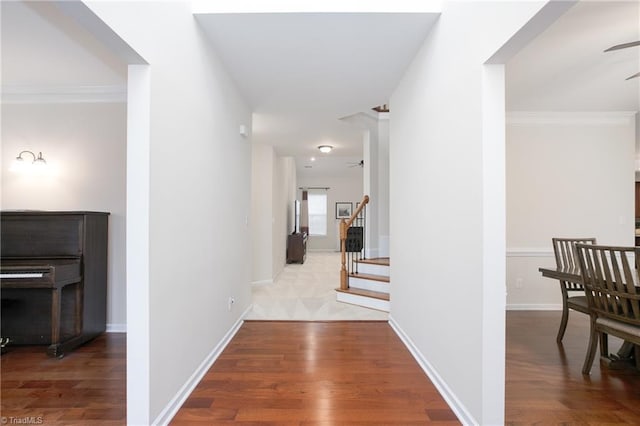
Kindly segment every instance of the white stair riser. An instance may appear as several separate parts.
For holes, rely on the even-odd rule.
[[[340,292],[336,292],[337,301],[365,307],[382,311],[386,312],[390,312],[390,302],[388,301],[372,298],[364,296],[345,293]]]
[[[389,294],[390,292],[390,287],[389,283],[372,280],[360,278],[356,278],[350,275],[348,281],[350,287],[374,291]]]
[[[390,267],[387,265],[378,265],[362,263],[357,263],[357,271],[360,273],[364,273],[385,276],[390,276]],[[352,272],[355,272],[355,264],[354,269]]]

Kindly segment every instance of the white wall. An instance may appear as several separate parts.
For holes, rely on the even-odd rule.
[[[389,232],[389,124],[388,113],[379,119],[378,126],[378,188],[378,198],[377,202],[378,208],[378,255],[382,257],[389,256],[390,233]]]
[[[2,106],[2,209],[69,210],[102,211],[110,212],[109,223],[108,280],[107,321],[109,330],[126,331],[125,227],[126,153],[126,103],[54,103],[38,104],[24,103],[6,104]],[[43,176],[28,175],[9,170],[14,159],[22,149],[42,153],[48,164],[51,173]]]
[[[251,239],[246,219],[250,214],[251,145],[238,133],[241,124],[251,127],[251,114],[231,79],[205,40],[193,17],[189,2],[95,2],[87,3],[93,11],[149,63],[150,116],[149,181],[149,291],[146,299],[139,301],[149,306],[149,318],[129,318],[129,321],[148,321],[148,336],[137,336],[147,341],[149,357],[128,356],[128,382],[143,381],[137,384],[137,394],[128,393],[128,423],[133,424],[150,424],[155,421],[167,422],[198,375],[250,304],[251,258]],[[137,373],[146,369],[150,372],[148,382]],[[232,310],[227,308],[229,296],[236,299]]]
[[[336,202],[352,202],[354,211],[356,203],[361,201],[363,196],[363,183],[361,177],[318,177],[298,176],[298,187],[329,187],[330,189],[326,191],[327,195],[327,216],[328,220],[326,236],[309,236],[307,244],[307,250],[332,251],[339,251],[339,224],[340,220],[335,218],[335,210]],[[297,199],[302,200],[302,194],[300,189],[298,192]]]
[[[273,189],[275,154],[272,146],[254,143],[252,147],[252,202],[251,229],[253,257],[252,268],[252,283],[271,283],[274,277],[272,248],[273,250],[273,210],[274,198]]]
[[[274,162],[273,203],[273,225],[272,230],[273,234],[272,241],[273,243],[271,253],[272,258],[273,278],[275,279],[285,266],[286,260],[287,236],[293,231],[294,225],[293,210],[296,191],[296,172],[295,161],[293,157],[276,157]],[[267,252],[262,255],[268,255]]]
[[[391,293],[391,322],[429,371],[463,422],[475,424],[501,424],[504,420],[504,319],[493,322],[495,315],[504,317],[504,283],[483,277],[505,275],[498,262],[491,264],[491,259],[504,258],[504,250],[485,250],[487,246],[504,247],[499,234],[483,233],[484,226],[492,219],[483,217],[486,195],[483,180],[492,163],[485,159],[483,150],[488,142],[504,145],[504,141],[484,141],[483,136],[483,117],[497,113],[483,110],[484,62],[541,7],[543,3],[527,2],[446,2],[440,18],[391,97],[390,146],[390,226],[393,287]],[[500,205],[493,208],[499,214]]]
[[[538,267],[555,265],[551,243],[551,237],[596,237],[600,243],[615,245],[634,245],[635,212],[634,205],[635,113],[563,113],[537,112],[509,114],[507,124],[507,269],[508,307],[516,309],[561,308],[561,299],[557,281],[540,277]],[[520,287],[515,285],[517,279],[521,279]]]
[[[293,207],[296,191],[296,169],[293,157],[278,157],[272,146],[254,143],[252,150],[252,207],[251,224],[253,244],[252,282],[256,284],[270,284],[283,269],[286,262],[286,252],[287,236],[293,229]]]

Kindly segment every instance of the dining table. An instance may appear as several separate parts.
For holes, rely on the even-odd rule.
[[[640,360],[635,360],[634,355],[634,344],[625,340],[619,350],[614,354],[610,354],[601,357],[601,361],[610,369],[622,369],[632,367],[638,368]],[[543,277],[582,284],[582,276],[580,270],[576,268],[540,267],[539,270]],[[636,278],[639,275],[635,274]]]

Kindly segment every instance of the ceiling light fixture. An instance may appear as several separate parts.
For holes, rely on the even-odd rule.
[[[328,145],[321,145],[317,148],[323,153],[330,153],[333,148],[332,146]]]

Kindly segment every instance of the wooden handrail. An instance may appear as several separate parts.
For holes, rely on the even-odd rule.
[[[364,195],[362,200],[356,209],[348,220],[342,219],[340,223],[340,234],[341,256],[340,286],[341,290],[348,290],[348,275],[346,267],[346,246],[347,230],[359,215],[362,210],[369,201],[369,195]]]

